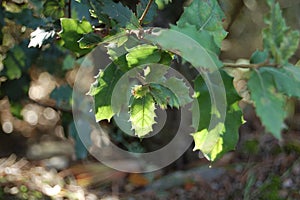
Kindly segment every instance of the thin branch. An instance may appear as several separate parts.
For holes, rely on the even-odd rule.
[[[149,0],[149,1],[144,11],[139,19],[139,24],[141,25],[149,10],[153,1],[154,0]]]
[[[25,100],[30,103],[34,103],[40,106],[45,107],[49,107],[55,110],[56,111],[61,111],[69,113],[72,113],[72,109],[63,108],[55,105],[55,104],[53,105],[52,103],[42,102],[29,98]]]
[[[73,17],[71,16],[72,14],[71,15],[72,11],[71,6],[71,1],[73,0],[69,0],[68,3],[68,18],[69,18]]]
[[[270,62],[266,61],[261,63],[255,64],[245,64],[229,63],[222,63],[224,64],[223,67],[224,68],[243,68],[256,69],[262,67],[269,66],[278,67],[278,65],[273,63],[268,63]]]

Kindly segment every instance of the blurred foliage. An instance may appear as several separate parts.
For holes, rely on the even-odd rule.
[[[54,140],[65,140],[74,147],[74,156],[78,159],[85,159],[89,153],[82,143],[74,124],[71,112],[72,108],[72,91],[77,71],[85,56],[95,48],[97,44],[118,33],[122,33],[126,30],[155,25],[168,27],[192,38],[204,47],[219,67],[223,65],[221,61],[232,61],[241,58],[249,58],[248,64],[257,64],[268,61],[280,69],[269,66],[233,75],[233,79],[224,74],[224,83],[229,92],[227,98],[230,103],[227,109],[229,118],[225,123],[226,128],[218,138],[217,145],[206,156],[212,160],[235,148],[238,138],[238,126],[242,123],[241,116],[237,103],[240,100],[235,91],[232,82],[236,83],[235,88],[245,101],[255,104],[257,112],[267,130],[280,139],[282,130],[285,126],[284,119],[288,114],[284,107],[289,97],[299,98],[300,69],[293,65],[299,58],[299,33],[296,29],[300,30],[299,15],[300,2],[291,0],[281,1],[277,4],[273,1],[243,0],[229,0],[219,1],[220,8],[215,0],[211,7],[203,1],[155,0],[142,22],[139,21],[149,1],[73,0],[19,0],[2,0],[0,7],[0,61],[0,108],[1,134],[19,134],[24,136],[27,140],[32,139],[38,142],[45,134]],[[114,85],[109,70],[118,71],[117,76],[141,64],[158,63],[170,65],[177,57],[173,53],[162,51],[155,46],[143,46],[137,43],[132,46],[125,43],[118,48],[108,47],[108,52],[114,61],[107,71],[99,72],[98,83],[106,82],[110,86]],[[143,88],[158,89],[149,95],[136,93],[131,112],[136,114],[136,106],[151,109],[150,121],[146,123],[152,125],[154,121],[154,102],[163,108],[183,106],[190,101],[190,97],[186,97],[185,102],[176,101],[176,95],[186,96],[185,84],[172,79],[167,82],[162,78],[170,88],[175,85],[181,91],[168,90],[162,85],[151,85]],[[118,129],[111,136],[122,148],[136,152],[145,152],[146,148],[136,141],[132,141]],[[204,82],[198,77],[195,81],[195,89],[201,94],[197,99],[204,107],[202,115],[210,118],[210,97]],[[195,137],[197,142],[196,149],[200,149],[204,140],[203,133],[207,135],[206,121],[202,121]],[[106,87],[101,91],[94,91],[93,95],[101,94],[95,104],[99,109],[109,103],[111,96],[106,99],[102,99],[104,89],[110,90]],[[245,152],[255,154],[260,150],[256,140],[250,140],[245,145]],[[276,177],[271,179],[274,184],[266,184],[262,189],[262,193],[268,190],[277,192]],[[110,107],[105,107],[106,111],[105,116],[96,115],[97,120],[109,119],[115,114]],[[153,129],[138,126],[131,117],[136,131],[140,128],[139,136],[143,136]],[[148,74],[144,80],[151,82],[158,76],[164,76],[165,70],[157,74]],[[244,98],[238,88],[240,81],[250,81],[241,86],[250,97]],[[184,43],[184,41],[171,42],[163,38],[169,46]],[[26,186],[20,186],[21,193],[26,193]],[[124,53],[125,57],[118,57],[118,51]],[[4,191],[0,187],[0,198]],[[271,199],[275,197],[267,196],[264,198]],[[182,50],[189,53],[189,48]],[[212,19],[205,23],[207,17]],[[104,78],[105,72],[110,76]],[[265,12],[270,14],[264,18]],[[93,86],[98,89],[96,82]],[[115,65],[123,67],[118,69]]]

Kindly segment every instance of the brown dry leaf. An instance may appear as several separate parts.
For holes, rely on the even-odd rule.
[[[141,174],[130,174],[129,177],[129,179],[128,179],[130,183],[136,187],[141,187],[145,186],[149,184],[149,180],[146,177]]]

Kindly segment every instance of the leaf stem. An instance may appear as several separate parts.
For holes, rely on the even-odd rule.
[[[69,0],[68,3],[68,18],[70,18],[72,17],[71,14],[72,16],[71,12],[72,8],[71,10],[71,1],[73,0]]]
[[[262,67],[269,66],[278,67],[278,65],[274,63],[270,63],[267,61],[264,62],[256,64],[245,64],[229,63],[222,63],[224,64],[223,67],[224,68],[243,68],[256,69]]]
[[[149,0],[149,1],[144,11],[139,19],[139,24],[141,25],[149,10],[153,1],[154,0]]]

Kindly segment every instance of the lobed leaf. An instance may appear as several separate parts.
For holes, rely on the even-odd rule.
[[[166,79],[165,75],[166,75],[169,68],[169,67],[158,65],[150,65],[152,66],[147,66],[144,70],[144,72],[145,82],[150,83],[152,82],[157,83],[161,83],[166,81]]]
[[[91,49],[81,49],[78,42],[85,34],[92,32],[92,27],[90,23],[86,20],[84,19],[81,21],[73,19],[65,18],[60,18],[62,30],[59,34],[61,38],[62,41],[62,45],[66,48],[74,52],[75,53],[79,56],[83,55],[91,51]]]
[[[157,48],[156,46],[144,44],[145,45],[139,45],[130,49],[127,50],[128,52],[127,56],[126,54],[126,59],[128,63],[128,66],[133,67],[139,65],[151,63],[157,63],[160,61],[161,57],[161,53]]]
[[[65,2],[65,0],[46,0],[44,4],[43,5],[43,13],[46,17],[50,17],[54,19],[58,19],[64,16]]]
[[[136,28],[140,27],[139,22],[133,11],[128,8],[129,7],[124,6],[121,2],[115,3],[113,1],[109,0],[103,0],[102,13],[106,14],[107,15],[111,18],[115,20],[119,23],[119,26],[123,27],[132,28]]]
[[[95,77],[96,81],[92,84],[88,93],[88,95],[90,95],[94,97],[95,103],[95,116],[97,121],[105,120],[106,118],[109,122],[110,120],[114,114],[111,104],[112,93],[116,84],[121,77],[122,77],[123,73],[120,68],[113,63],[112,63],[108,66],[107,66],[105,70],[100,70],[98,75]]]
[[[79,42],[79,47],[82,49],[86,49],[91,48],[98,44],[102,41],[102,39],[98,34],[91,32],[92,33],[88,33],[84,35],[83,36],[78,42]]]
[[[276,138],[281,139],[281,131],[284,127],[284,120],[287,114],[285,108],[284,110],[285,100],[286,100],[284,96],[276,91],[276,87],[274,83],[273,78],[271,74],[262,69],[260,70],[253,71],[248,82],[248,87],[251,93],[251,98],[254,102],[255,108],[257,114],[260,118],[262,123],[265,127],[267,131],[273,134]]]
[[[155,29],[152,34],[145,34],[144,37],[145,39],[154,43],[161,47],[165,50],[172,52],[184,58],[191,63],[194,67],[199,68],[204,68],[210,71],[214,71],[223,64],[219,62],[217,64],[216,61],[205,48],[198,43],[192,38],[184,34],[177,31],[171,30]]]
[[[149,86],[150,93],[153,97],[156,102],[162,109],[166,109],[168,105],[172,108],[175,107],[175,108],[179,108],[180,104],[180,100],[173,91],[163,85],[155,83],[150,83]]]
[[[278,92],[282,93],[290,97],[296,97],[300,98],[300,86],[299,88],[300,82],[300,69],[299,67],[291,66],[284,66],[284,67],[277,69],[279,68],[267,67],[264,68],[260,71],[265,72],[271,74],[275,83],[276,88]]]
[[[132,124],[132,129],[134,129],[136,135],[140,138],[142,138],[153,130],[152,126],[156,123],[155,120],[156,115],[155,112],[155,103],[153,98],[148,92],[146,95],[140,98],[133,98],[133,99],[130,106],[130,120]]]
[[[15,79],[17,79],[21,77],[23,72],[26,72],[27,70],[32,64],[36,59],[39,54],[37,53],[39,53],[37,49],[32,49],[27,48],[28,43],[27,39],[20,44],[13,47],[8,51],[4,60],[3,61],[4,70],[0,71],[0,75],[2,75],[7,76],[10,80]]]
[[[179,103],[180,106],[183,106],[191,102],[192,102],[192,98],[191,98],[189,93],[189,89],[186,85],[186,83],[182,80],[175,77],[172,77],[168,79],[162,84],[169,89],[177,96]]]
[[[220,157],[230,150],[234,150],[236,145],[238,141],[238,132],[239,128],[242,123],[242,113],[238,105],[239,100],[241,99],[236,92],[232,82],[234,80],[225,73],[226,72],[221,71],[221,73],[226,91],[227,107],[226,117],[224,123],[220,122],[216,124],[213,128],[209,129],[206,127],[209,127],[211,116],[213,114],[209,91],[202,77],[200,75],[195,81],[195,92],[198,93],[197,100],[199,105],[200,113],[200,119],[198,129],[199,131],[193,134],[195,145],[194,150],[201,150],[204,154],[207,159],[213,161]],[[206,149],[210,149],[207,153]]]
[[[184,8],[184,11],[180,18],[177,22],[177,25],[180,29],[189,25],[193,25],[196,26],[197,31],[202,32],[200,31],[205,31],[211,35],[213,36],[215,44],[220,48],[222,40],[226,37],[227,33],[224,29],[222,25],[222,21],[225,16],[219,5],[217,0],[205,0],[207,1],[199,0],[193,0],[191,4],[188,7]]]
[[[263,30],[263,38],[264,48],[270,52],[270,56],[274,59],[275,63],[282,64],[287,63],[289,58],[294,54],[298,47],[300,34],[299,35],[299,31],[294,31],[289,28],[286,24],[285,20],[282,15],[279,3],[277,3],[273,0],[267,0],[268,4],[270,7],[270,13],[265,17],[265,22],[268,27]]]

